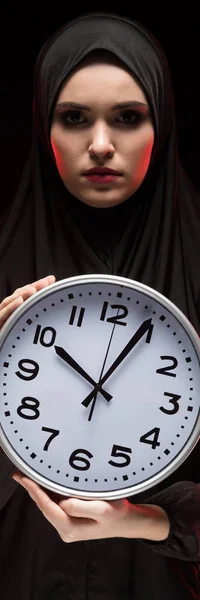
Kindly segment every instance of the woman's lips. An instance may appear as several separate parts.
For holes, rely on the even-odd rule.
[[[108,173],[101,173],[103,174],[97,173],[87,173],[89,174],[84,174],[84,177],[93,182],[98,183],[104,184],[112,182],[119,178],[121,175],[117,173],[116,174]]]

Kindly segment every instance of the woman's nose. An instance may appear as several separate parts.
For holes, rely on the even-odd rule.
[[[114,151],[114,146],[110,138],[111,138],[111,134],[110,133],[106,128],[101,126],[101,127],[96,128],[96,129],[93,133],[93,137],[89,147],[89,151],[95,154],[95,155],[102,156],[106,155],[108,153],[113,153]]]

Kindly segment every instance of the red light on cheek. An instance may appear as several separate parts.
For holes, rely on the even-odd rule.
[[[141,183],[143,180],[148,170],[150,163],[153,145],[151,140],[149,144],[148,144],[139,151],[138,154],[135,165],[135,167],[133,170],[133,179],[139,183]]]
[[[55,159],[56,163],[57,161],[57,157],[56,159],[57,155],[57,150],[54,142],[51,137],[51,146]]]
[[[62,180],[65,182],[68,178],[71,170],[70,169],[67,165],[68,162],[64,152],[62,148],[61,148],[56,144],[54,140],[51,139],[51,146],[57,170]]]
[[[58,149],[53,141],[51,139],[51,145],[55,161],[57,168],[60,174],[60,170],[62,169],[62,157]]]

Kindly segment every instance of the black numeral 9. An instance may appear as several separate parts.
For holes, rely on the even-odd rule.
[[[21,359],[18,364],[19,369],[21,369],[22,373],[18,371],[14,373],[20,378],[24,380],[29,381],[35,378],[37,375],[39,371],[39,367],[38,363],[33,360],[29,359]],[[25,366],[26,364],[31,366],[27,367]]]

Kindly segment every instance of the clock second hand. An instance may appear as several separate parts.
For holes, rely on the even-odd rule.
[[[96,402],[98,391],[97,386],[102,385],[100,384],[103,373],[104,368],[107,358],[110,347],[116,324],[117,323],[114,323],[110,338],[103,363],[100,375],[99,380],[96,387],[95,385],[90,401],[87,406],[88,406],[91,401],[93,401],[92,404],[92,408],[91,406],[90,413],[88,419],[89,422],[91,420],[94,409]],[[119,311],[119,309],[117,314],[118,316]],[[84,404],[84,401],[81,403]]]
[[[103,377],[99,379],[98,385],[103,385],[105,382],[124,359],[127,355],[140,340],[146,332],[147,336],[146,342],[150,342],[151,337],[153,329],[153,326],[150,319],[146,319],[148,320],[144,321],[129,341],[125,347],[111,366]],[[96,394],[97,388],[93,388],[95,389],[86,397],[82,403],[87,408],[91,402]]]

